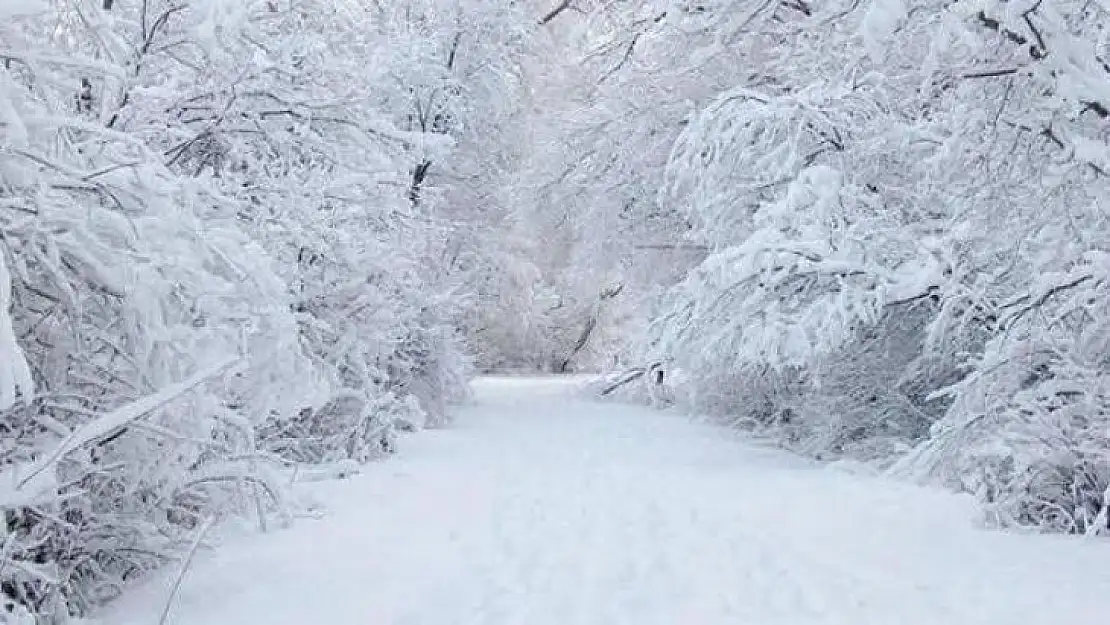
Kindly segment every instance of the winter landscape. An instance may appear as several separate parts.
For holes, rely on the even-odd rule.
[[[535,625],[1054,624],[1102,620],[1110,594],[1110,0],[0,0],[0,623],[16,625]]]

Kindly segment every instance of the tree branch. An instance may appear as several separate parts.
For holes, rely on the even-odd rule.
[[[560,0],[562,1],[539,20],[539,25],[546,25],[568,8],[569,8],[572,0]]]

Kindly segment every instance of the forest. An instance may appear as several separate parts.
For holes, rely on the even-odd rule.
[[[4,621],[64,623],[118,597],[130,581],[183,557],[204,525],[236,519],[264,528],[295,522],[290,483],[339,476],[403,450],[406,433],[448,425],[473,376],[492,371],[627,374],[613,395],[705,416],[810,458],[866,463],[891,476],[973,494],[995,527],[1096,536],[1110,529],[1110,0],[0,0],[0,590]],[[643,383],[648,368],[667,372],[660,390]]]

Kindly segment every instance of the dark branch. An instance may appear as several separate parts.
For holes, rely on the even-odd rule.
[[[1005,325],[1007,329],[1011,327],[1015,324],[1025,315],[1031,311],[1044,305],[1047,301],[1060,293],[1076,287],[1095,278],[1090,274],[1084,274],[1066,283],[1060,284],[1048,289],[1033,301],[1016,312],[1007,319]],[[1016,301],[1028,301],[1030,297],[1024,296]],[[1006,307],[1014,305],[1010,304]]]
[[[453,69],[457,58],[457,53],[462,35],[462,31],[456,32],[456,34],[452,43],[447,62],[447,69]]]
[[[987,28],[1000,34],[1010,41],[1019,45],[1024,45],[1028,42],[1025,37],[1011,30],[1002,27],[1000,20],[989,17],[984,11],[980,11],[977,15],[978,20]]]
[[[1018,70],[1018,68],[1005,68],[1003,69],[985,70],[976,72],[972,72],[964,74],[960,77],[967,79],[997,77],[1015,74]]]
[[[561,2],[541,18],[539,22],[540,25],[546,25],[568,8],[569,8],[572,0],[561,0]]]
[[[1022,13],[1022,18],[1030,31],[1036,40],[1036,44],[1030,48],[1030,54],[1033,58],[1038,59],[1044,58],[1048,53],[1045,41],[1042,35],[1032,22],[1031,15],[1038,10],[1043,0],[1038,0],[1034,5]]]
[[[792,0],[790,1],[785,1],[781,3],[782,5],[800,12],[807,16],[812,16],[812,9],[804,0]]]
[[[418,204],[420,200],[421,190],[429,169],[432,165],[431,161],[426,160],[416,165],[413,171],[412,179],[409,191],[409,196],[410,202],[414,205]]]

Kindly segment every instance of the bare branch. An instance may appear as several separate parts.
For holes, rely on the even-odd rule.
[[[539,20],[540,25],[546,25],[568,8],[571,6],[571,0],[560,0],[562,1]]]

